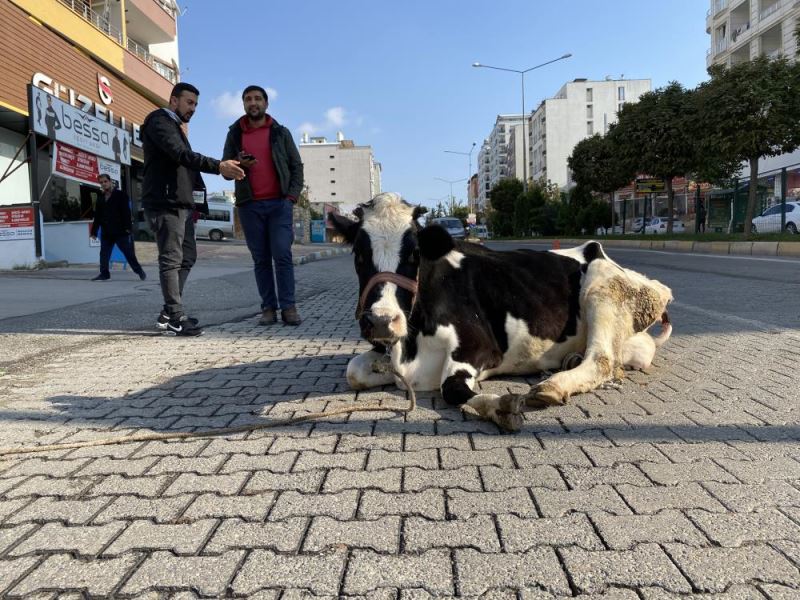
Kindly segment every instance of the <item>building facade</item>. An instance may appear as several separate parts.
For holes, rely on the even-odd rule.
[[[483,212],[487,208],[491,190],[500,180],[515,176],[510,173],[511,169],[521,179],[522,167],[522,137],[521,132],[522,116],[518,114],[502,114],[497,116],[496,121],[490,134],[484,141],[479,152],[477,169],[479,181],[477,202],[475,207],[478,212]],[[514,148],[509,151],[509,145],[513,135]],[[509,162],[509,153],[512,157],[513,165]]]
[[[533,180],[549,181],[564,189],[574,184],[566,161],[579,141],[596,133],[605,134],[612,123],[616,121],[618,110],[627,102],[636,102],[641,95],[651,90],[651,79],[617,80],[610,79],[597,81],[578,79],[565,84],[554,97],[544,100],[528,118],[529,153],[528,158],[529,163],[528,172]]]
[[[87,234],[99,188],[93,180],[99,170],[108,170],[137,205],[141,191],[142,153],[139,126],[150,111],[167,104],[171,88],[178,79],[177,8],[172,0],[121,0],[114,2],[83,0],[0,0],[0,54],[4,61],[0,91],[0,176],[10,170],[14,173],[0,181],[0,268],[32,266],[41,260],[95,261],[98,253]]]
[[[793,0],[710,0],[710,7],[706,17],[706,31],[710,37],[710,47],[707,51],[706,62],[708,66],[720,64],[730,66],[764,55],[770,57],[785,56],[792,60],[796,58],[797,48],[795,32],[800,24],[800,4]],[[800,165],[800,150],[789,154],[760,158],[759,163],[759,172],[763,173]],[[750,174],[750,163],[743,163],[741,173],[742,178],[748,178]]]
[[[340,212],[349,212],[361,203],[367,202],[381,192],[381,164],[375,160],[371,146],[356,146],[352,140],[345,139],[342,133],[338,131],[336,141],[329,141],[324,137],[313,137],[303,134],[299,148],[304,167],[305,186],[309,201],[315,208],[327,204],[336,206]]]
[[[783,55],[790,57],[795,56],[797,47],[795,33],[800,15],[800,6],[793,0],[710,0],[710,8],[706,17],[706,31],[710,36],[710,47],[707,52],[706,60],[707,66],[715,64],[733,65],[750,60],[761,55],[772,57]]]

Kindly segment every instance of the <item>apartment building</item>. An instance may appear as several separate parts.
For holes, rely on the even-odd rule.
[[[706,31],[710,36],[710,47],[707,51],[706,62],[707,66],[715,64],[733,65],[750,60],[761,55],[772,57],[783,55],[794,58],[797,49],[795,33],[800,15],[800,4],[793,0],[710,0],[710,6],[706,18]]]
[[[542,179],[556,184],[562,188],[569,187],[574,183],[568,168],[567,161],[577,142],[596,133],[605,134],[609,126],[616,121],[618,111],[626,102],[636,102],[641,95],[651,90],[651,79],[621,79],[590,80],[581,78],[564,84],[554,97],[544,100],[528,117],[528,126],[526,130],[529,139],[528,168],[529,177],[536,181]]]
[[[132,198],[136,210],[140,195],[142,174],[142,153],[139,126],[150,111],[167,104],[171,88],[178,79],[177,5],[171,0],[0,0],[0,56],[4,57],[0,90],[0,173],[13,172],[0,182],[0,268],[33,266],[40,260],[67,260],[71,262],[96,262],[99,249],[90,243],[87,226],[92,217],[94,200],[100,191],[95,179],[99,171],[107,171]]]
[[[706,65],[721,64],[731,66],[763,55],[774,57],[782,55],[795,59],[797,52],[795,31],[800,23],[800,3],[794,0],[711,0],[706,19],[706,31],[710,37],[710,47],[707,51]],[[800,150],[792,153],[763,158],[759,162],[759,172],[763,173],[800,165]],[[741,176],[745,178],[749,177],[750,167],[748,163],[742,163]]]
[[[307,133],[302,135],[299,151],[303,161],[305,183],[310,204],[320,206],[327,204],[334,205],[342,212],[350,212],[360,203],[367,202],[381,192],[381,181],[382,165],[375,160],[371,146],[356,146],[352,140],[345,139],[342,132],[338,132],[336,141],[329,141],[324,137],[310,137]]]
[[[478,161],[478,193],[476,207],[476,211],[482,211],[486,209],[492,187],[498,182],[503,179],[516,176],[521,179],[522,167],[522,116],[518,114],[497,115],[496,121],[490,134],[484,141],[479,152]],[[513,136],[514,147],[509,151],[509,145]],[[513,164],[509,160],[509,152],[511,153]]]

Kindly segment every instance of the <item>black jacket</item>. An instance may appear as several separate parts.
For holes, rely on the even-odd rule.
[[[173,208],[193,208],[194,203],[192,195],[193,190],[204,189],[200,172],[219,174],[219,161],[192,151],[189,143],[181,130],[178,122],[164,109],[158,109],[147,116],[140,130],[143,143],[144,157],[144,176],[142,194],[142,204],[144,208],[156,209]]]
[[[132,226],[132,219],[128,195],[116,188],[107,200],[103,192],[96,203],[94,211],[94,219],[91,229],[91,237],[97,237],[98,229],[102,229],[102,237],[107,238],[116,238],[130,234]]]
[[[289,130],[273,119],[270,129],[270,141],[273,162],[280,182],[282,195],[296,200],[300,195],[304,183],[303,165],[300,155]],[[242,130],[239,118],[229,128],[223,152],[223,160],[236,159],[242,148]],[[253,194],[248,178],[235,182],[236,205],[240,205],[253,200]]]

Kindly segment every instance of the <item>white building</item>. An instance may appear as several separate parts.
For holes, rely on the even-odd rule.
[[[478,193],[476,210],[481,211],[486,209],[487,202],[492,187],[503,179],[515,176],[510,170],[517,174],[516,176],[521,179],[522,167],[522,159],[521,132],[516,132],[517,128],[521,130],[522,118],[519,114],[497,115],[495,124],[488,138],[484,139],[478,158]],[[509,145],[511,133],[514,132],[515,147],[512,153],[514,160],[514,165],[509,164]]]
[[[618,111],[624,103],[637,101],[641,95],[651,90],[651,79],[608,79],[599,81],[577,79],[564,85],[553,98],[544,100],[528,118],[527,134],[529,138],[528,169],[529,177],[535,181],[542,179],[552,182],[562,188],[571,186],[573,182],[566,162],[578,142],[596,133],[605,134],[609,126],[616,121]]]
[[[342,132],[338,132],[336,141],[329,142],[325,137],[313,137],[303,134],[299,147],[299,151],[304,165],[304,178],[310,203],[321,205],[325,203],[338,206],[340,212],[350,212],[357,204],[369,201],[381,191],[381,164],[375,161],[371,146],[356,146],[352,140],[344,139]]]
[[[706,17],[706,31],[710,36],[710,47],[707,52],[706,65],[721,64],[730,66],[764,55],[771,57],[782,55],[794,59],[797,48],[795,31],[800,23],[800,4],[794,0],[746,0],[739,2],[735,0],[710,0],[710,8]],[[759,159],[759,169],[761,173],[800,164],[800,150],[793,153]],[[749,163],[742,166],[742,176],[749,177]]]

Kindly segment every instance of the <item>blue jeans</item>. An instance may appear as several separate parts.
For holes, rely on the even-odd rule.
[[[114,245],[116,244],[125,257],[133,272],[140,274],[143,270],[136,257],[132,239],[129,234],[125,234],[118,236],[112,236],[104,235],[101,231],[100,270],[100,274],[104,277],[110,277],[109,264]]]
[[[261,301],[261,309],[286,309],[295,305],[295,283],[291,249],[293,238],[293,203],[287,199],[250,201],[239,207],[239,214],[247,245],[253,259],[255,277]],[[275,290],[277,283],[277,297]]]

